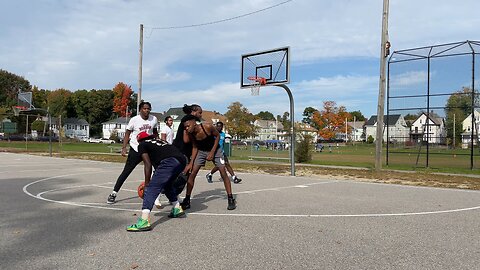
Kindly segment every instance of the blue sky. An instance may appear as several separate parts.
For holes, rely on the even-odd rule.
[[[186,29],[160,30],[154,28],[197,24],[230,18],[278,4],[285,0],[211,1],[183,0],[145,1],[95,0],[63,1],[58,0],[16,1],[0,0],[2,13],[0,20],[0,68],[25,77],[34,85],[44,89],[112,89],[117,82],[126,82],[136,92],[138,88],[138,68],[139,24],[145,25],[142,98],[152,102],[154,111],[166,111],[170,106],[177,107],[187,103],[198,103],[207,110],[214,110],[224,113],[232,102],[239,101],[253,113],[267,110],[277,115],[289,110],[288,97],[283,89],[278,87],[264,87],[258,97],[251,97],[249,90],[240,89],[240,55],[248,53],[289,46],[291,55],[291,80],[289,85],[295,100],[296,119],[300,120],[305,107],[310,106],[320,109],[323,101],[332,100],[346,107],[348,111],[359,110],[367,117],[376,113],[378,90],[382,0],[295,0],[253,15],[217,24]],[[389,33],[392,51],[464,40],[480,40],[478,26],[480,22],[480,1],[470,0],[455,1],[443,0],[390,0]],[[463,74],[452,87],[460,88],[463,83]]]

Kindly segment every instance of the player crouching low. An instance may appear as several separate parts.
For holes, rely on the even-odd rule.
[[[174,183],[178,176],[182,173],[186,166],[187,160],[185,156],[174,146],[169,144],[165,141],[157,139],[145,132],[140,132],[137,137],[139,143],[138,152],[141,156],[144,164],[145,186],[142,209],[142,213],[136,224],[127,227],[127,231],[146,231],[151,230],[150,219],[150,214],[154,204],[155,200],[163,189],[167,198],[174,205],[168,217],[174,218],[179,217],[185,214],[180,206],[178,199],[178,191]],[[152,176],[152,164],[155,169]]]

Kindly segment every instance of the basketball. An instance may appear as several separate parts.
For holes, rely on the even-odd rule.
[[[141,182],[137,189],[138,196],[143,199],[144,195],[145,182]]]

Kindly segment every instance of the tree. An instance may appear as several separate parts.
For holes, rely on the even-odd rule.
[[[89,104],[90,110],[86,119],[91,125],[91,132],[92,136],[97,136],[101,134],[102,130],[102,123],[107,121],[113,118],[112,112],[113,112],[113,90],[91,90],[89,99],[90,105]]]
[[[249,112],[247,108],[243,107],[243,105],[239,102],[233,102],[228,108],[228,110],[225,115],[227,119],[229,133],[234,137],[243,139],[251,137],[256,135],[256,128],[253,124],[254,120],[255,120],[255,116]]]
[[[17,105],[18,92],[26,92],[31,91],[31,87],[30,82],[22,77],[1,69],[0,70],[0,106],[9,107]]]
[[[67,108],[69,104],[70,100],[70,96],[73,94],[68,90],[64,89],[57,89],[57,90],[50,92],[47,98],[48,102],[49,111],[51,115],[55,117],[59,117],[61,115],[65,117],[66,115],[67,117]]]
[[[40,108],[47,109],[48,105],[48,97],[51,91],[42,89],[40,89],[36,86],[33,86],[32,91],[32,103],[36,108]]]
[[[127,109],[129,106],[132,99],[132,96],[133,92],[130,86],[127,85],[121,82],[119,82],[113,89],[114,98],[113,101],[113,111],[118,115],[121,117],[125,117],[127,113]]]
[[[258,119],[265,120],[275,120],[275,118],[273,114],[271,112],[267,111],[260,111],[259,113],[255,115]]]
[[[349,121],[353,121],[355,116],[355,120],[358,121],[365,121],[366,119],[364,115],[362,114],[360,110],[356,110],[358,111],[353,111],[348,113],[351,115],[351,119],[350,117]]]
[[[319,129],[319,135],[327,140],[334,138],[337,133],[341,132],[345,132],[346,123],[346,119],[351,117],[344,106],[337,107],[336,102],[332,101],[324,101],[323,110],[315,112],[313,116],[313,121],[318,125]],[[348,126],[347,131],[348,133]]]
[[[305,117],[302,120],[303,123],[305,123],[318,130],[319,128],[317,124],[313,121],[313,116],[315,112],[318,112],[318,110],[312,107],[306,107],[304,110],[303,114],[301,114]]]
[[[290,113],[288,112],[284,112],[281,118],[279,115],[278,117],[283,126],[283,129],[287,135],[288,136],[292,135],[291,134],[292,123],[290,121]]]
[[[454,93],[448,98],[445,109],[446,120],[447,136],[449,138],[453,138],[454,131],[453,128],[455,118],[455,132],[454,145],[461,139],[462,127],[462,123],[465,118],[472,113],[472,90],[467,87],[463,87],[462,89]],[[477,90],[474,94],[474,106],[478,107],[479,104],[478,99],[479,94]]]

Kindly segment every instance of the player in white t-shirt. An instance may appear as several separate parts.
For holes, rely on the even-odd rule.
[[[160,136],[161,139],[167,141],[169,144],[173,144],[174,137],[173,124],[173,118],[170,116],[166,116],[168,117],[165,117],[164,121],[166,125],[161,129]]]
[[[141,132],[145,131],[149,134],[154,135],[156,139],[158,136],[158,121],[156,117],[150,114],[151,108],[151,103],[143,101],[139,105],[139,112],[136,117],[131,118],[127,126],[122,148],[122,156],[127,156],[127,158],[124,168],[117,180],[112,193],[108,196],[107,203],[111,204],[115,203],[116,197],[121,187],[129,175],[142,160],[141,156],[138,152],[138,146],[137,135]],[[131,145],[127,155],[127,144]]]

